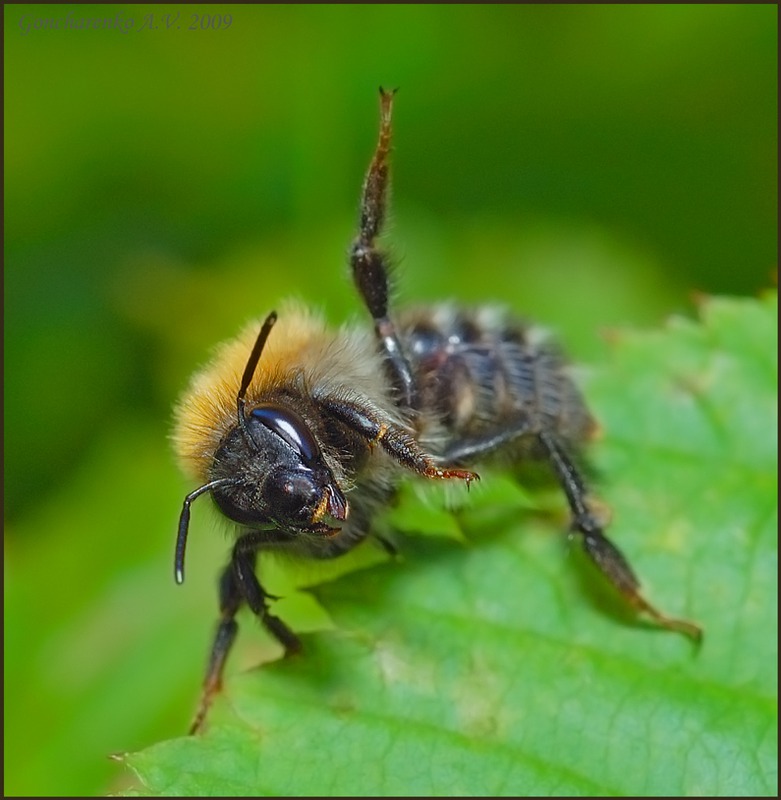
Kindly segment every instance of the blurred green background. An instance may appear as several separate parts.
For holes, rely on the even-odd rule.
[[[397,262],[399,300],[498,299],[557,330],[576,359],[599,363],[604,330],[617,325],[655,325],[672,312],[689,310],[692,291],[751,295],[771,281],[777,262],[777,8],[771,5],[593,6],[339,6],[5,5],[5,794],[95,794],[120,789],[125,778],[106,756],[184,732],[193,706],[216,605],[212,581],[227,549],[207,511],[194,516],[188,584],[177,590],[171,576],[172,545],[181,499],[190,486],[177,473],[167,441],[171,403],[212,346],[292,293],[323,308],[334,323],[362,313],[347,279],[344,253],[354,231],[359,188],[377,135],[377,85],[398,86],[391,247]],[[35,21],[99,18],[128,24],[129,31],[39,27]],[[200,21],[220,14],[221,28],[200,30]]]

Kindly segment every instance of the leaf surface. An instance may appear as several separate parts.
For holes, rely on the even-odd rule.
[[[443,515],[414,489],[388,520],[406,532],[401,557],[344,574],[311,590],[332,619],[334,628],[304,635],[305,654],[230,676],[204,735],[170,740],[124,757],[148,795],[771,795],[777,792],[777,394],[777,300],[774,294],[757,301],[712,298],[702,302],[699,322],[673,318],[662,331],[611,333],[611,361],[585,383],[585,392],[606,433],[590,454],[599,476],[598,493],[614,511],[610,534],[635,566],[650,600],[666,612],[696,620],[706,629],[702,647],[636,618],[582,557],[576,541],[566,545],[567,512],[558,492],[518,489],[506,475],[487,472],[467,504],[460,497],[452,514]],[[242,617],[242,637],[260,636],[248,617]]]

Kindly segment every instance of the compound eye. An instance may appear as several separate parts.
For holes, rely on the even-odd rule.
[[[320,450],[312,434],[304,420],[295,412],[282,406],[269,404],[254,409],[250,415],[272,431],[299,453],[307,464],[314,462],[320,454]]]

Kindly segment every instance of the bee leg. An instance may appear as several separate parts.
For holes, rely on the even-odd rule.
[[[381,100],[381,123],[379,140],[364,183],[362,196],[359,233],[350,250],[350,262],[354,281],[361,297],[374,320],[376,336],[385,360],[386,369],[401,406],[416,409],[418,400],[414,378],[394,324],[388,315],[388,271],[387,258],[376,245],[376,239],[382,230],[387,204],[387,188],[389,181],[389,156],[392,130],[391,121],[392,102],[395,92],[387,92],[380,88]]]
[[[547,453],[556,476],[564,491],[573,515],[572,528],[581,534],[584,551],[600,571],[633,607],[649,615],[662,627],[682,633],[698,643],[702,637],[702,629],[692,622],[668,617],[660,612],[643,597],[639,590],[639,581],[624,555],[606,536],[599,521],[595,518],[586,501],[586,491],[582,478],[555,436],[548,431],[539,432],[539,439]]]
[[[261,587],[254,573],[258,545],[255,531],[239,538],[235,544],[231,561],[224,570],[219,581],[219,600],[221,616],[212,645],[198,710],[189,731],[190,736],[202,730],[207,713],[214,699],[221,689],[225,664],[238,630],[235,615],[245,601],[268,630],[283,645],[287,656],[300,649],[300,642],[288,627],[277,618],[268,613],[266,598],[271,597]]]
[[[391,540],[384,536],[378,534],[374,534],[374,537],[381,546],[388,556],[395,560],[399,555],[398,547]]]
[[[289,542],[289,535],[282,531],[252,531],[241,536],[236,542],[233,549],[232,564],[234,578],[244,600],[264,626],[285,649],[285,655],[291,655],[301,650],[300,640],[282,621],[269,613],[266,600],[273,597],[262,588],[255,573],[255,564],[258,549],[264,544],[268,544],[271,536],[280,541]]]
[[[439,457],[445,463],[471,463],[480,458],[485,457],[511,444],[521,438],[530,435],[533,430],[527,420],[519,420],[518,422],[503,429],[499,429],[480,436],[471,437],[452,442]]]
[[[381,420],[373,409],[356,403],[333,397],[320,397],[318,402],[326,413],[335,417],[372,445],[380,445],[393,459],[406,468],[423,476],[436,479],[461,479],[469,483],[480,478],[477,473],[462,469],[442,467],[434,457],[422,451],[415,439],[401,427],[388,420]]]
[[[214,699],[221,689],[224,666],[238,630],[235,615],[244,601],[235,581],[232,562],[224,569],[219,582],[219,600],[221,616],[212,645],[198,710],[189,730],[190,736],[201,730],[208,711]]]

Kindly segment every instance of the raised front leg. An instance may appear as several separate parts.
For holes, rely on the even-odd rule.
[[[417,408],[417,391],[409,363],[403,351],[397,331],[388,313],[388,257],[376,246],[376,240],[381,232],[385,216],[389,178],[389,159],[392,129],[391,122],[392,103],[395,91],[386,91],[381,88],[381,123],[379,140],[364,183],[361,206],[359,234],[351,246],[350,261],[353,277],[358,290],[374,321],[376,335],[384,357],[388,376],[396,392],[398,405],[412,409]]]

